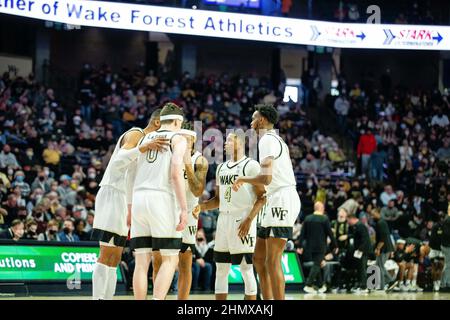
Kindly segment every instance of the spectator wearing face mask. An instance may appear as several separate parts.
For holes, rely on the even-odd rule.
[[[15,155],[11,152],[11,147],[7,144],[3,145],[3,149],[0,153],[0,168],[3,169],[7,167],[9,167],[16,170],[20,168],[20,166],[17,160]]]
[[[318,170],[318,165],[316,160],[312,154],[310,153],[309,153],[305,156],[307,157],[300,162],[300,167],[303,173],[310,174],[316,174]]]
[[[28,220],[26,223],[26,230],[23,238],[26,240],[37,240],[38,236],[37,230],[38,226],[37,222],[33,220]]]
[[[30,185],[26,182],[25,181],[25,175],[23,171],[19,170],[20,171],[16,171],[15,176],[15,180],[12,184],[13,189],[14,188],[19,187],[20,191],[22,197],[25,198],[30,194],[31,190]]]
[[[34,153],[33,149],[31,148],[27,148],[25,152],[21,154],[23,155],[19,157],[20,163],[25,171],[28,172],[34,169],[37,164],[38,166],[39,162],[39,161]]]
[[[12,221],[11,226],[11,227],[4,231],[0,233],[0,239],[4,239],[18,241],[23,238],[24,232],[24,224],[21,220],[17,219],[16,219]]]
[[[200,283],[199,281],[202,277],[203,290],[209,291],[211,288],[212,273],[213,269],[212,264],[207,257],[211,254],[214,243],[212,242],[208,243],[204,232],[201,228],[197,232],[196,242],[194,256],[195,256],[193,265],[192,276],[192,290],[200,290]]]
[[[77,234],[74,233],[75,229],[74,223],[72,219],[66,219],[64,222],[63,227],[63,231],[59,233],[59,237],[61,242],[79,242],[80,240]]]
[[[59,223],[55,220],[50,220],[47,225],[45,232],[39,234],[39,235],[37,239],[39,241],[61,241],[61,240],[58,233],[59,229]]]
[[[51,187],[47,177],[45,174],[46,173],[42,170],[41,170],[33,182],[31,186],[31,190],[33,191],[38,188],[42,189],[45,192],[43,193],[47,193],[51,191]]]

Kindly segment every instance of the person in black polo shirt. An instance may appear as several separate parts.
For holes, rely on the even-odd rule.
[[[441,246],[442,253],[444,254],[445,260],[445,267],[443,272],[441,286],[441,290],[445,292],[450,292],[450,204],[448,207],[448,214],[442,225]]]
[[[443,222],[446,216],[442,216],[438,222],[434,223],[433,227],[432,227],[429,239],[429,245],[431,250],[429,256],[432,263],[432,270],[433,290],[436,292],[440,290],[441,281],[442,273],[444,266],[444,255],[441,250],[441,239],[443,232]]]
[[[314,283],[317,282],[319,288],[318,292],[323,293],[328,289],[323,284],[323,280],[321,274],[321,267],[324,262],[324,258],[327,250],[327,237],[331,238],[331,245],[332,249],[337,248],[337,244],[331,229],[330,222],[327,216],[324,215],[324,206],[322,202],[316,202],[314,206],[314,214],[307,216],[303,224],[300,237],[300,244],[301,248],[299,252],[303,252],[303,248],[305,248],[305,252],[307,252],[313,262],[304,290],[308,293],[316,293],[316,289],[313,288]]]
[[[387,284],[391,283],[393,280],[388,272],[385,267],[385,263],[389,258],[394,249],[390,235],[389,227],[387,223],[381,216],[380,210],[378,208],[374,208],[370,213],[372,217],[376,223],[375,229],[376,233],[376,243],[375,252],[377,265],[380,269],[381,273],[380,286],[378,289],[383,290],[387,289]],[[392,288],[395,286],[394,284]]]
[[[369,254],[372,252],[372,247],[367,227],[360,221],[354,213],[350,213],[347,217],[347,221],[351,227],[351,242],[353,243],[354,253],[353,255],[357,262],[358,282],[356,287],[352,289],[352,293],[368,293],[367,284],[367,263]]]

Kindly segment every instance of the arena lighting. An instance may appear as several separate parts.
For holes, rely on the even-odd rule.
[[[326,22],[319,21],[211,11],[186,9],[101,1],[71,0],[0,0],[0,13],[64,23],[74,25],[169,33],[248,40],[303,45],[346,48],[377,49],[450,50],[450,26],[396,25],[380,24],[361,24]]]

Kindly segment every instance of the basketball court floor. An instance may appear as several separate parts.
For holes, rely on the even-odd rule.
[[[289,293],[286,294],[286,300],[367,300],[450,300],[450,293],[433,293],[429,292],[419,293],[379,293],[376,292],[368,294],[311,294]],[[0,295],[0,300],[82,300],[90,300],[91,296],[58,296],[54,295],[48,296],[38,296],[16,297],[11,294],[6,295]],[[190,300],[214,300],[214,294],[194,294],[190,296]],[[115,300],[132,300],[134,299],[132,295],[122,295],[114,297]],[[229,294],[229,300],[243,300],[243,295],[239,294]],[[176,295],[170,295],[166,298],[169,300],[176,300]],[[151,299],[150,295],[147,299]]]

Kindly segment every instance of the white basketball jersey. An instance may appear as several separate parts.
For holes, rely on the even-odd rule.
[[[137,160],[137,168],[135,181],[133,191],[144,190],[154,190],[166,192],[175,195],[170,176],[170,170],[172,155],[172,138],[178,133],[168,130],[160,130],[147,134],[142,140],[140,144],[158,137],[165,138],[170,140],[170,146],[167,151],[161,152],[151,150],[140,155]]]
[[[113,161],[119,151],[121,147],[121,143],[124,137],[128,132],[133,131],[138,131],[144,134],[144,131],[140,128],[134,127],[129,130],[120,136],[110,159],[102,179],[99,186],[111,186],[123,192],[126,192],[127,180],[127,172],[129,168],[127,167],[117,170],[113,170],[109,164]]]
[[[256,201],[256,197],[253,188],[250,184],[243,184],[242,186],[237,192],[233,191],[232,186],[235,180],[240,176],[255,176],[260,172],[260,167],[258,162],[246,156],[236,162],[227,161],[219,165],[216,172],[216,183],[219,187],[220,205],[219,209],[221,214],[237,214],[242,215],[243,211],[250,211]]]
[[[184,173],[185,185],[186,193],[186,197],[188,209],[190,210],[192,209],[198,204],[199,198],[194,196],[194,194],[190,191],[189,187],[188,178],[186,173],[183,169]],[[192,155],[191,160],[192,165],[194,172],[195,170],[195,164],[199,157],[203,155],[199,152],[197,151]]]
[[[264,134],[259,141],[259,157],[260,163],[263,159],[261,158],[268,154],[273,154],[272,177],[271,183],[266,188],[268,196],[283,187],[296,186],[296,180],[290,156],[288,147],[281,137],[276,134],[275,130],[271,130]]]

